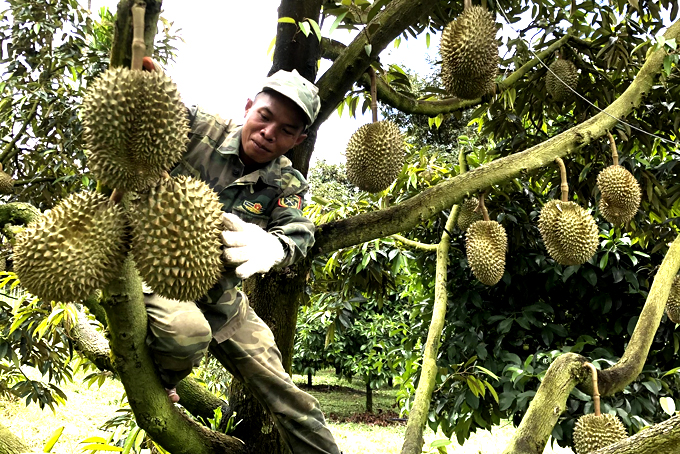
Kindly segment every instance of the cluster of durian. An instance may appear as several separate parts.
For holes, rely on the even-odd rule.
[[[554,101],[559,102],[567,101],[572,97],[573,93],[572,89],[575,90],[578,82],[578,73],[574,64],[570,61],[562,58],[558,58],[549,66],[549,70],[546,75],[545,82],[546,91],[551,96]]]
[[[680,323],[680,275],[676,275],[671,286],[669,296],[667,300],[666,307],[666,313],[668,317],[672,322],[676,323]]]
[[[598,416],[594,414],[589,414],[579,417],[575,424],[573,435],[574,446],[577,454],[585,454],[593,452],[627,438],[627,432],[621,421],[616,415],[606,414],[602,414]]]
[[[11,175],[5,172],[1,163],[0,164],[0,194],[13,194],[13,189],[14,181]]]
[[[387,189],[398,176],[402,168],[406,151],[406,146],[402,135],[397,125],[390,121],[384,120],[363,125],[352,135],[346,148],[346,169],[348,180],[362,190],[373,193]]]
[[[483,6],[472,6],[465,9],[461,15],[445,27],[442,33],[440,48],[440,54],[442,58],[441,78],[445,88],[451,95],[465,99],[475,99],[495,90],[495,80],[498,70],[498,43],[496,39],[497,30],[493,15]]]
[[[98,193],[86,192],[73,194],[45,213],[21,234],[15,247],[15,269],[27,290],[44,300],[77,301],[104,287],[118,274],[131,245],[141,276],[155,292],[170,299],[195,300],[216,283],[222,271],[219,231],[221,208],[218,197],[205,183],[188,177],[169,178],[165,171],[179,160],[185,149],[188,129],[185,110],[174,84],[163,74],[115,68],[109,70],[90,86],[83,102],[84,135],[90,153],[88,163],[92,172],[101,183],[118,190],[138,192],[138,201],[124,208]]]

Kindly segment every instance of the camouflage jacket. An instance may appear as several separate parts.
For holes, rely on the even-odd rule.
[[[219,196],[224,212],[232,212],[247,222],[256,224],[280,239],[287,255],[280,267],[292,264],[304,257],[314,241],[314,224],[303,216],[301,209],[308,184],[302,175],[292,167],[290,160],[283,155],[257,170],[244,176],[244,166],[239,157],[241,127],[234,123],[206,113],[199,108],[193,107],[189,109],[190,128],[188,149],[179,165],[172,171],[172,175],[190,175],[207,183]],[[220,342],[230,337],[243,321],[247,299],[242,293],[233,291],[240,281],[231,268],[226,270],[220,281],[199,303],[213,329],[213,337]]]

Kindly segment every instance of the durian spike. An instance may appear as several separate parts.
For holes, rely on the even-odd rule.
[[[377,102],[377,86],[376,73],[373,67],[369,66],[368,70],[369,72],[371,84],[370,90],[371,102],[372,122],[375,123],[378,121]]]
[[[610,131],[607,131],[607,133],[609,140],[611,151],[612,153],[613,165],[619,165],[619,158],[618,156],[616,144],[613,136],[612,135]]]
[[[481,194],[479,201],[479,205],[477,210],[481,210],[483,216],[483,220],[488,222],[490,220],[489,216],[488,211],[485,205],[485,198],[489,192],[489,190],[488,190]]]
[[[560,171],[560,178],[561,182],[560,186],[561,190],[561,202],[568,202],[568,193],[569,189],[567,180],[567,176],[565,164],[561,158],[557,157],[554,161],[558,164]]]
[[[131,70],[142,70],[143,64],[143,60],[146,51],[146,47],[144,37],[144,17],[146,9],[146,3],[139,1],[132,6],[133,24],[132,58],[131,65]]]
[[[598,385],[598,379],[597,370],[595,366],[590,362],[586,362],[583,366],[590,368],[591,371],[593,391],[594,413],[596,417],[601,415],[600,402],[600,397]]]

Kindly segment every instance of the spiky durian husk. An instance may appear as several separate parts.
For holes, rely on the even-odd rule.
[[[680,275],[676,275],[673,281],[670,291],[668,299],[666,305],[666,312],[669,319],[675,323],[680,323]]]
[[[505,256],[507,248],[507,236],[505,230],[502,225],[495,221],[476,221],[467,229],[466,242],[466,249],[468,261],[476,278],[481,282],[487,285],[495,285],[502,277],[504,273],[505,260]]]
[[[134,210],[134,219],[132,249],[140,276],[156,293],[167,298],[182,301],[193,301],[204,295],[217,281],[223,269],[221,255],[220,226],[221,206],[217,194],[201,181],[184,176],[164,180],[144,195]]]
[[[484,6],[473,6],[464,11],[460,16],[446,26],[442,33],[440,48],[440,53],[442,57],[442,80],[446,89],[450,94],[465,99],[475,99],[490,91],[493,87],[493,82],[498,70],[498,43],[496,39],[496,26],[493,16]]]
[[[12,177],[8,174],[2,170],[0,170],[0,194],[9,194],[13,193],[13,185],[14,181]]]
[[[577,454],[586,454],[597,450],[627,438],[627,431],[617,416],[608,414],[602,414],[598,417],[593,414],[589,414],[580,417],[575,424],[573,434],[573,438],[575,449]]]
[[[543,208],[539,217],[539,230],[550,256],[559,263],[565,265],[577,265],[586,262],[596,251],[598,244],[598,228],[592,216],[584,209],[572,201],[564,202],[557,200],[550,200]]]
[[[361,126],[351,137],[346,149],[346,166],[347,176],[350,182],[365,191],[375,193],[383,190],[389,187],[399,174],[402,168],[406,147],[399,128],[392,121],[380,121]]]
[[[568,87],[576,89],[578,81],[578,73],[576,67],[571,61],[559,58],[552,63],[549,67],[551,71],[546,74],[545,84],[547,92],[551,95],[554,100],[559,102],[568,100],[572,96],[573,92]]]
[[[641,190],[639,184],[632,174],[620,165],[612,165],[600,172],[597,178],[597,184],[601,194],[599,206],[601,212],[607,221],[617,225],[624,224],[631,220],[637,212],[641,201]]]
[[[105,286],[118,275],[126,254],[124,238],[125,230],[125,220],[123,210],[101,193],[82,192],[69,195],[52,209],[45,212],[17,236],[14,252],[14,267],[23,287],[36,296],[46,301],[56,300],[66,302],[82,300],[95,291]]]
[[[188,128],[186,110],[179,96],[176,85],[163,72],[132,71],[126,68],[113,68],[102,74],[88,89],[83,101],[84,140],[90,153],[89,166],[96,178],[107,186],[126,190],[139,191],[147,189],[157,181],[160,174],[178,162],[186,148]]]
[[[469,228],[471,224],[475,222],[483,219],[482,214],[475,211],[479,204],[479,200],[475,197],[471,197],[464,202],[461,207],[458,217],[457,221],[457,225],[460,230],[464,232]]]

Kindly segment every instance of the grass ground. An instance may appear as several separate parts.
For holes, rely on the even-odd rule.
[[[80,441],[88,437],[97,435],[106,437],[98,428],[119,409],[123,391],[122,384],[108,379],[100,389],[95,385],[89,388],[78,382],[62,386],[68,397],[68,406],[57,407],[54,413],[48,408],[42,410],[36,405],[25,406],[23,402],[0,400],[0,420],[33,449],[40,452],[44,443],[57,428],[64,426],[64,433],[52,452],[60,454],[82,453]],[[314,376],[314,387],[306,390],[317,398],[329,420],[329,426],[344,454],[395,454],[400,452],[406,425],[395,421],[386,426],[348,421],[354,419],[365,421],[366,417],[360,415],[364,412],[365,398],[362,381],[349,382],[336,379],[331,370]],[[501,452],[514,430],[510,424],[496,428],[491,432],[477,432],[461,447],[455,442],[447,448],[449,454],[484,454]],[[382,389],[374,392],[374,412],[381,415],[396,409],[392,407],[396,390]],[[442,434],[435,434],[428,430],[425,435],[426,449],[433,440],[444,438]],[[552,449],[547,447],[544,454],[572,454],[571,450],[559,448]],[[293,380],[301,387],[306,387],[306,377],[294,375]],[[388,418],[377,418],[379,422]]]

